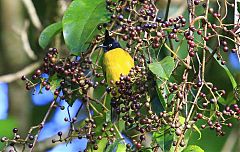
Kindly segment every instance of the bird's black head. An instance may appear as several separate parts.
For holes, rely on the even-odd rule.
[[[105,39],[103,44],[104,52],[106,52],[116,48],[121,48],[120,44],[118,43],[120,42],[118,42],[109,36],[109,33],[107,29],[105,32]]]

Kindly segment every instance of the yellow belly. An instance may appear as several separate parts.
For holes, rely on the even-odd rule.
[[[133,58],[129,55],[129,53],[120,48],[116,48],[116,49],[111,50],[105,53],[103,59],[103,67],[106,73],[106,77],[108,84],[109,84],[112,79],[115,82],[119,80],[121,74],[126,75],[127,75],[132,67],[134,67],[134,62]]]

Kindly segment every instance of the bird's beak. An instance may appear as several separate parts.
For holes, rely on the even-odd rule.
[[[102,48],[107,48],[107,46],[105,46],[102,44],[97,47]]]
[[[107,46],[106,46],[102,44],[97,47],[98,48],[102,48],[105,53],[107,49]]]

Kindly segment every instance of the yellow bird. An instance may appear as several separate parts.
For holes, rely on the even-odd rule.
[[[105,73],[105,77],[109,86],[111,81],[115,84],[116,81],[120,80],[121,73],[123,75],[127,75],[130,71],[133,66],[134,68],[134,61],[130,54],[121,48],[120,43],[115,40],[109,36],[109,33],[106,29],[105,34],[105,38],[104,42],[102,46],[104,50],[103,63],[103,72]],[[111,118],[112,122],[115,122],[118,118],[118,116],[112,107],[111,108]],[[110,99],[111,100],[110,94],[109,93],[106,97],[105,95],[105,99],[104,103],[110,104],[111,103],[106,100]]]
[[[102,47],[104,48],[103,65],[103,69],[105,73],[106,77],[107,83],[110,84],[111,79],[114,83],[120,79],[120,76],[121,74],[126,75],[130,72],[131,68],[134,67],[134,61],[130,54],[121,48],[120,43],[115,40],[109,36],[109,33],[106,29],[105,36],[105,40]]]

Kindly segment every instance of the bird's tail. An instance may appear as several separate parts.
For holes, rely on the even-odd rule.
[[[116,105],[112,102],[114,101],[111,96],[110,94],[106,94],[105,99],[104,97],[104,102],[103,104],[110,109],[110,115],[105,117],[109,117],[105,119],[111,119],[112,124],[113,123],[115,122],[119,119],[119,115],[116,111],[116,107],[113,105]]]

